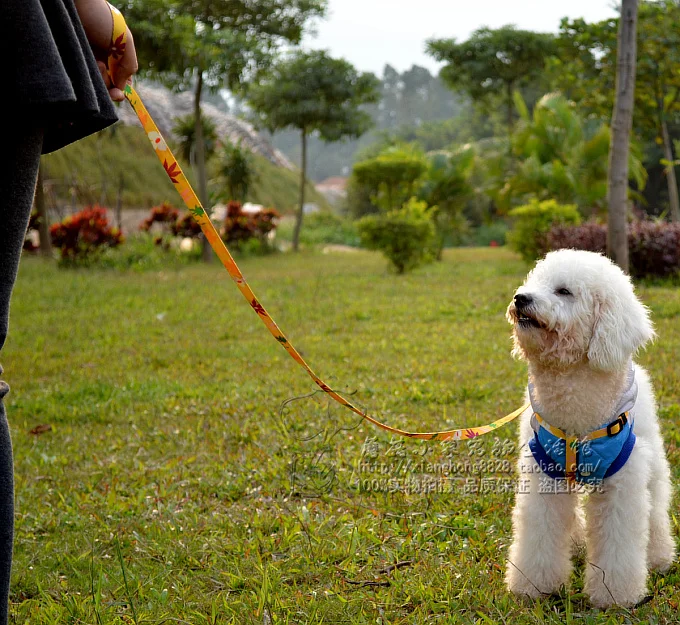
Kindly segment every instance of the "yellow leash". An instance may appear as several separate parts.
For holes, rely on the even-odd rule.
[[[471,439],[494,430],[511,421],[521,414],[529,405],[528,403],[509,414],[489,424],[475,427],[437,432],[414,433],[398,429],[382,423],[351,403],[340,394],[329,387],[322,379],[318,377],[283,333],[256,297],[201,204],[156,125],[133,87],[128,84],[124,91],[125,95],[138,117],[168,176],[182,199],[201,229],[204,235],[244,297],[257,314],[269,331],[288,353],[307,373],[320,389],[336,401],[379,428],[396,435],[415,439],[444,441],[449,440]],[[125,47],[127,28],[122,14],[110,4],[113,17],[112,53],[109,59],[109,70],[122,55]]]

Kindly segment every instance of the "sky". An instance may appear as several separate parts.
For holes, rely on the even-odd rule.
[[[548,0],[329,0],[328,17],[315,25],[316,34],[307,36],[303,42],[304,48],[329,50],[332,56],[345,58],[361,71],[371,71],[381,76],[384,64],[389,63],[401,73],[416,63],[436,73],[441,65],[424,53],[425,41],[431,38],[454,38],[463,42],[477,29],[483,27],[497,28],[510,23],[521,29],[557,33],[561,17],[584,18],[589,22],[602,20],[616,15],[616,7],[619,3],[612,0],[571,0],[564,2]]]

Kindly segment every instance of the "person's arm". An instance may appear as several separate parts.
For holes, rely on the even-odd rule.
[[[122,57],[116,65],[115,72],[113,79],[109,75],[107,67],[107,60],[111,43],[113,20],[108,3],[104,0],[74,0],[76,8],[102,75],[112,100],[121,102],[124,98],[123,90],[128,82],[138,69],[137,59],[132,34],[128,28],[127,34],[127,43]]]

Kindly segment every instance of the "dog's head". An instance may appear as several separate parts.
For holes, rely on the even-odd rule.
[[[590,252],[571,250],[561,250],[547,254],[529,274],[524,283],[516,292],[507,310],[507,317],[514,327],[514,356],[558,367],[567,367],[579,362],[588,362],[592,368],[600,370],[615,370],[624,366],[636,351],[654,337],[655,333],[649,318],[649,311],[637,298],[630,280],[617,266],[604,256]]]

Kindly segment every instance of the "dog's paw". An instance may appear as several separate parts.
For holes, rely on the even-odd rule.
[[[648,555],[648,569],[654,571],[664,573],[668,571],[672,565],[675,559],[675,553],[666,551],[667,552],[650,552]]]
[[[550,595],[551,590],[542,589],[524,574],[509,563],[506,573],[506,586],[509,592],[510,592],[520,599],[531,600]]]
[[[665,573],[672,565],[676,557],[675,544],[672,536],[668,535],[661,538],[657,537],[652,537],[649,542],[647,556],[647,565],[650,570]]]
[[[536,599],[548,596],[548,594],[542,592],[531,584],[521,585],[508,586],[508,590],[519,600],[529,603]]]
[[[605,576],[601,570],[597,570],[588,566],[589,570],[586,575],[585,592],[589,599],[592,606],[598,608],[605,609],[615,605],[623,607],[632,607],[639,603],[646,595],[646,580],[642,577],[638,579],[625,578],[615,579]]]
[[[615,606],[630,608],[635,606],[637,604],[645,597],[645,593],[637,594],[633,597],[614,597],[610,592],[605,589],[597,589],[599,590],[586,594],[588,594],[590,603],[594,608],[605,609]]]

